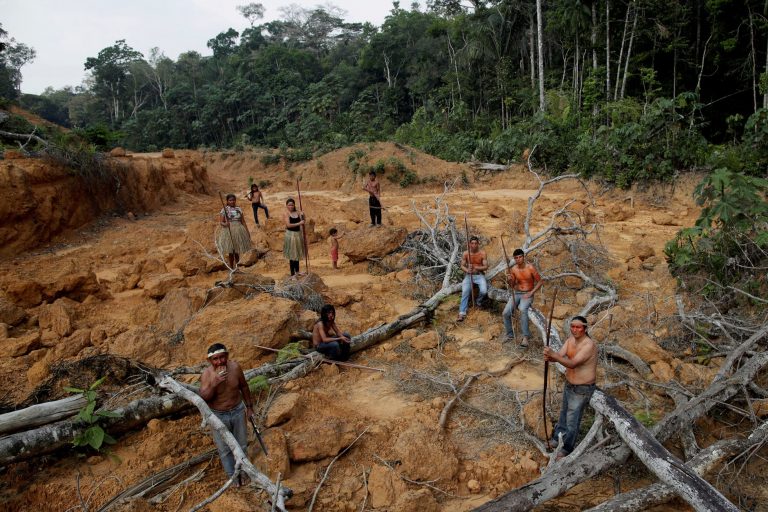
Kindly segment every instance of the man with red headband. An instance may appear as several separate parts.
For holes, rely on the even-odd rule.
[[[563,446],[556,459],[560,459],[570,454],[575,447],[584,408],[588,404],[595,389],[598,350],[596,344],[589,336],[587,330],[587,320],[582,316],[575,316],[570,323],[571,336],[566,340],[559,352],[556,352],[549,347],[544,347],[544,357],[546,361],[559,363],[566,367],[566,383],[563,395],[563,402],[558,422],[553,433],[552,444],[557,445],[559,436],[563,435]]]
[[[253,399],[242,369],[238,363],[228,359],[228,350],[222,343],[215,343],[208,348],[207,359],[210,364],[203,372],[201,379],[200,395],[206,402],[215,414],[233,435],[244,451],[247,447],[247,435],[246,416],[253,417]],[[213,431],[214,441],[218,449],[223,469],[230,478],[234,474],[235,460],[231,450],[217,432]],[[234,486],[240,486],[239,476]]]

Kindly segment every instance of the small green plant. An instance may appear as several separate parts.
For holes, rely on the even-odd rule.
[[[259,180],[258,185],[260,189],[266,188],[270,186],[271,185],[271,181],[269,180]]]
[[[269,383],[267,377],[263,375],[259,375],[248,380],[248,384],[250,391],[254,394],[263,390],[269,389]]]
[[[311,149],[307,148],[299,148],[297,149],[289,149],[284,152],[285,159],[291,162],[299,162],[304,161],[311,160],[313,155]]]
[[[350,170],[354,173],[359,173],[362,164],[368,160],[366,152],[360,149],[357,149],[348,154],[347,161],[347,165]]]
[[[652,427],[657,421],[655,413],[646,409],[646,410],[639,411],[635,412],[634,417],[642,424],[646,427]]]
[[[95,411],[98,387],[103,383],[106,377],[102,377],[90,385],[88,389],[84,389],[69,387],[64,388],[67,392],[82,394],[87,400],[85,407],[78,412],[77,419],[89,427],[86,430],[74,437],[73,442],[74,447],[90,446],[97,451],[101,451],[103,444],[115,444],[116,440],[105,431],[100,424],[103,418],[116,418],[121,416],[118,412],[102,410]]]
[[[281,348],[277,354],[276,363],[281,363],[293,359],[297,358],[302,357],[300,350],[302,348],[300,342],[293,342],[295,343],[290,343]]]

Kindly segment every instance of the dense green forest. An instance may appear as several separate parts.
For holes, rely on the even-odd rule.
[[[449,160],[513,161],[527,148],[537,147],[534,158],[554,173],[570,168],[624,187],[638,180],[671,178],[682,169],[723,167],[753,175],[765,175],[768,116],[768,0],[702,0],[688,1],[626,0],[486,1],[431,0],[403,9],[397,1],[381,27],[346,22],[334,6],[305,9],[295,6],[283,9],[284,18],[260,24],[263,8],[259,3],[239,6],[244,25],[212,36],[208,41],[211,57],[189,51],[172,60],[155,47],[146,57],[120,40],[84,61],[84,85],[46,91],[41,95],[19,94],[21,65],[35,56],[32,48],[20,59],[18,45],[0,61],[0,94],[54,122],[79,129],[101,146],[120,144],[137,151],[169,147],[183,148],[298,147],[320,152],[359,141],[395,139]]]
[[[281,147],[281,156],[300,159],[360,141],[396,140],[449,160],[513,161],[532,148],[534,163],[554,174],[569,170],[619,186],[673,179],[681,172],[696,169],[708,174],[695,193],[704,210],[697,226],[683,231],[666,247],[670,268],[677,276],[699,274],[706,282],[739,283],[757,295],[768,296],[762,262],[766,262],[768,135],[768,0],[527,0],[432,0],[403,9],[396,1],[381,27],[347,22],[333,5],[307,10],[294,5],[283,9],[283,19],[261,23],[264,7],[255,3],[239,6],[244,25],[215,35],[206,42],[213,55],[185,52],[174,61],[156,48],[145,56],[120,40],[84,61],[85,80],[81,86],[47,90],[41,95],[20,94],[22,66],[36,55],[0,28],[0,95],[4,102],[15,101],[45,118],[68,127],[98,150],[119,144],[140,152],[164,148],[210,148]]]

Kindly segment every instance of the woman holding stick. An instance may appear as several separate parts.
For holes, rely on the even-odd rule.
[[[294,199],[290,198],[286,201],[286,211],[283,216],[284,223],[286,228],[284,240],[283,255],[289,260],[290,272],[292,276],[299,272],[299,262],[304,256],[304,242],[302,237],[301,228],[305,223],[303,212],[297,211]]]
[[[236,195],[227,193],[226,202],[219,214],[219,220],[220,228],[216,238],[216,247],[222,257],[227,254],[230,270],[234,270],[239,261],[240,255],[251,249],[251,240],[249,231],[246,224],[242,209],[236,206]]]

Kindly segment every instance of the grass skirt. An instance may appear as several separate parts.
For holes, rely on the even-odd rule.
[[[242,255],[251,250],[251,242],[245,227],[241,222],[234,221],[230,223],[230,227],[220,226],[216,238],[216,246],[219,253],[225,256],[234,253]]]
[[[297,261],[303,259],[304,255],[303,244],[303,240],[301,232],[285,230],[283,253],[286,259]]]

